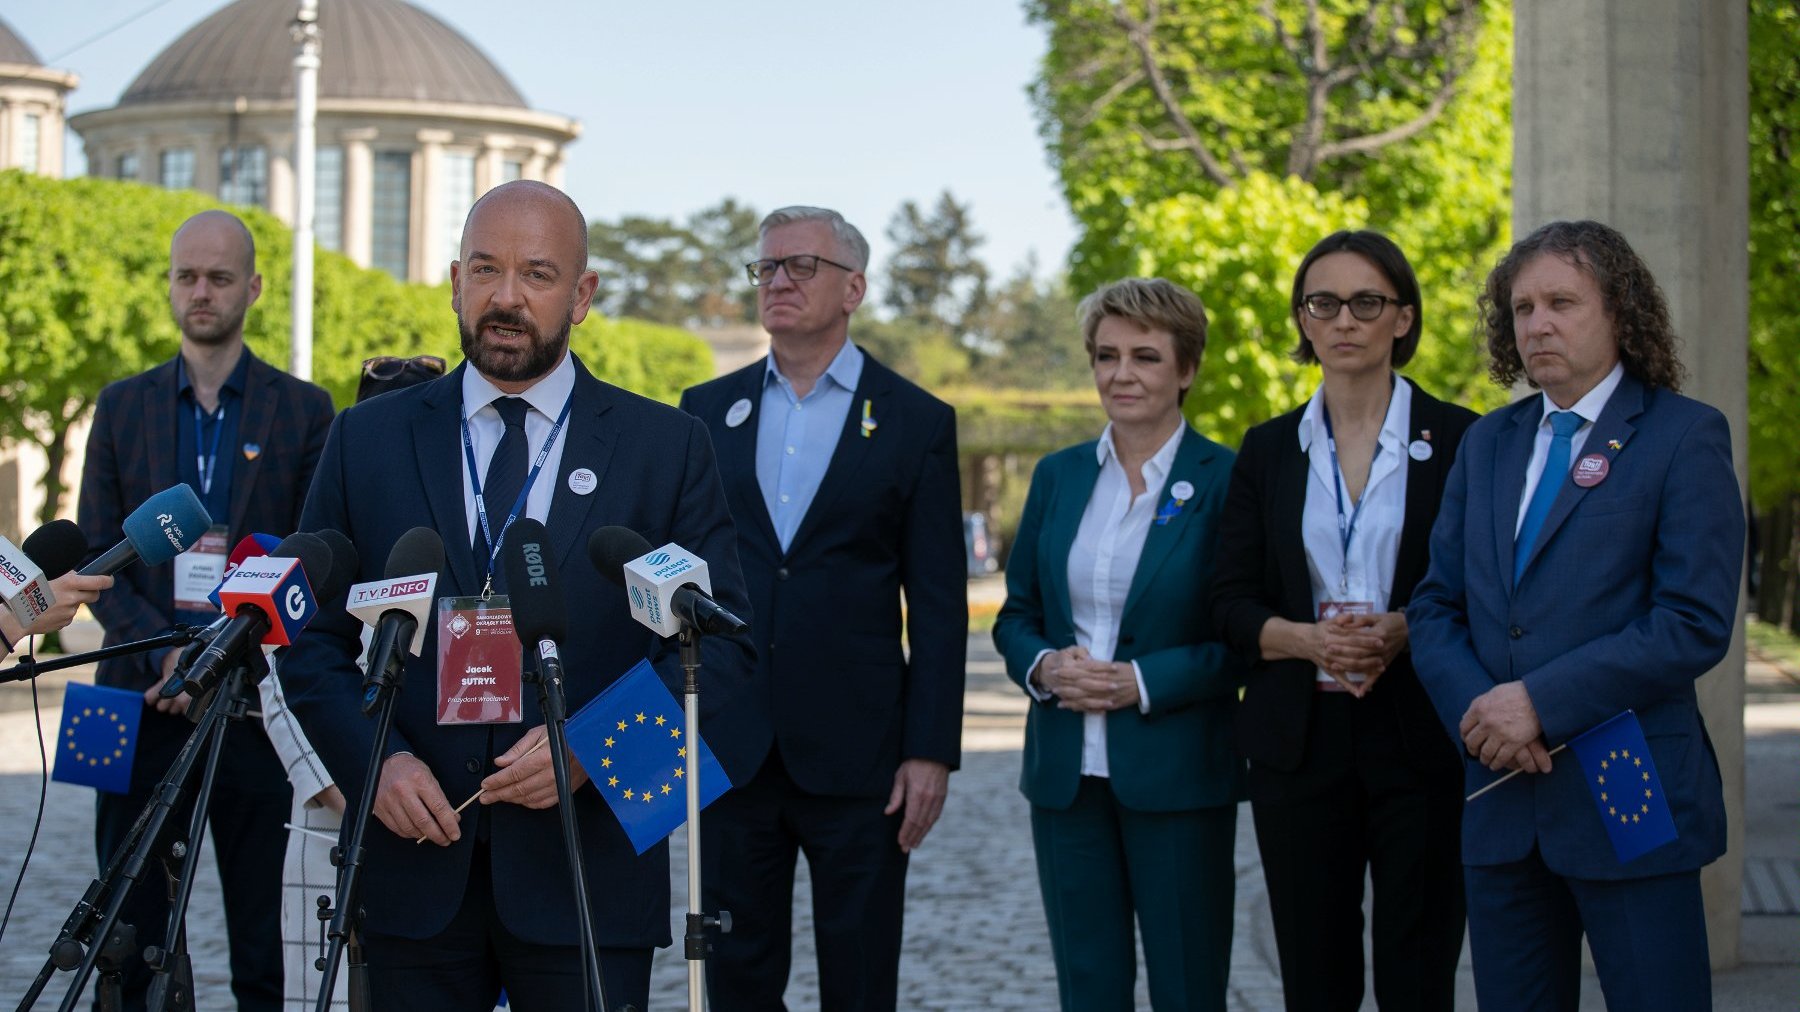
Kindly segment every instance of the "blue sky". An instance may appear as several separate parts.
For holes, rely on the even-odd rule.
[[[808,0],[621,2],[613,0],[545,0],[530,4],[442,0],[414,0],[471,38],[508,74],[533,106],[579,118],[584,134],[570,152],[568,190],[591,219],[638,213],[678,218],[731,194],[763,211],[790,202],[838,207],[870,237],[878,270],[889,249],[885,226],[902,199],[932,202],[946,188],[971,205],[989,266],[1004,277],[1035,250],[1041,274],[1061,266],[1075,233],[1041,143],[1026,91],[1045,45],[1043,30],[1027,25],[1017,0],[917,0],[904,4]],[[71,112],[108,107],[157,51],[221,5],[223,0],[168,0],[129,26],[57,60],[79,42],[152,6],[155,0],[65,0],[59,3],[9,4],[4,18],[47,60],[82,77]],[[79,142],[70,135],[70,172],[82,166]],[[319,0],[323,18],[341,0]]]

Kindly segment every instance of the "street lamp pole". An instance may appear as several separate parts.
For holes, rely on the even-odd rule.
[[[295,117],[294,172],[296,181],[293,214],[292,296],[291,301],[292,335],[290,361],[290,374],[304,380],[312,379],[314,263],[315,235],[317,79],[320,62],[320,36],[318,26],[318,0],[302,0],[290,28],[296,46],[294,63]]]

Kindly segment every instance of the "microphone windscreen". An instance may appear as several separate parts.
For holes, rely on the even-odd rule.
[[[436,531],[428,527],[420,526],[408,530],[397,540],[388,557],[384,578],[391,580],[437,573],[442,569],[445,556],[442,539]]]
[[[194,545],[212,524],[212,519],[191,487],[185,484],[178,484],[153,495],[128,516],[123,524],[123,533],[142,562],[148,565],[159,565],[167,562]]]
[[[40,527],[24,540],[20,548],[43,572],[46,578],[54,580],[75,568],[87,551],[87,544],[77,525],[71,520],[57,519]]]
[[[560,642],[566,637],[567,613],[546,530],[540,522],[524,517],[515,522],[505,535],[503,551],[507,593],[511,601],[512,617],[521,643],[533,645],[544,638]]]
[[[322,600],[329,598],[320,588],[336,578],[331,548],[318,536],[303,532],[297,532],[284,539],[270,555],[298,559],[315,596]]]
[[[328,573],[316,579],[309,574],[309,580],[320,600],[331,600],[344,593],[357,576],[360,564],[359,554],[346,535],[334,529],[327,528],[310,535],[324,544],[328,557]]]
[[[590,537],[588,545],[590,558],[600,573],[616,584],[624,585],[623,567],[628,563],[646,554],[651,550],[651,546],[645,538],[634,530],[621,526],[607,526],[597,529]]]

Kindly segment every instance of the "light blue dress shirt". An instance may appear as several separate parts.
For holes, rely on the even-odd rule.
[[[772,352],[767,359],[759,413],[756,446],[756,472],[767,509],[783,552],[788,550],[822,481],[845,425],[864,363],[864,354],[848,340],[804,398],[798,397],[791,382],[780,371]]]

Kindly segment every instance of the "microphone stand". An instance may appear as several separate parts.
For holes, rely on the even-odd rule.
[[[727,910],[710,917],[702,912],[700,804],[699,731],[699,705],[700,631],[685,620],[678,636],[680,660],[685,676],[683,692],[684,715],[689,743],[685,764],[688,911],[685,918],[684,955],[688,962],[689,1012],[703,1012],[705,991],[705,961],[712,947],[706,932],[712,927],[729,934],[731,927],[731,915]]]
[[[370,664],[364,679],[363,713],[376,718],[376,732],[356,808],[349,821],[346,842],[333,849],[332,859],[339,869],[335,901],[321,894],[317,916],[321,922],[322,943],[329,939],[323,955],[316,959],[313,968],[323,971],[316,1012],[330,1012],[340,955],[348,962],[348,1002],[351,1012],[374,1012],[362,942],[362,927],[365,913],[360,900],[366,832],[379,784],[382,760],[390,738],[399,691],[403,683],[407,644],[412,642],[417,630],[417,621],[408,615],[389,632],[381,630],[369,649]],[[386,663],[377,667],[374,660],[386,656]]]
[[[81,654],[65,655],[52,660],[40,660],[28,657],[9,667],[0,668],[0,684],[33,679],[40,674],[79,666],[87,663],[150,650],[166,646],[181,646],[193,642],[207,631],[207,626],[176,625],[169,632],[141,640],[124,643]]]
[[[554,653],[554,641],[543,640],[534,656],[535,675],[529,678],[538,684],[540,708],[544,713],[565,847],[567,851],[577,909],[578,925],[587,995],[599,1012],[609,1012],[610,1006],[607,1000],[599,964],[578,828],[574,810],[566,741],[567,702],[558,665],[545,665],[543,653],[546,646]]]
[[[108,962],[96,991],[101,1009],[120,1009],[118,958],[135,946],[133,928],[117,924],[125,898],[145,873],[165,824],[182,801],[188,780],[203,747],[208,747],[208,786],[216,768],[227,720],[240,719],[248,709],[245,687],[267,671],[266,661],[257,649],[227,675],[227,687],[196,703],[204,706],[204,714],[153,793],[151,800],[110,862],[104,877],[91,885],[64,924],[47,963],[16,1010],[26,1012],[33,1006],[54,970],[74,968],[74,977],[58,1011],[73,1012],[81,992],[103,958]],[[191,843],[177,841],[171,849],[184,860],[184,878],[170,924],[174,947],[153,948],[144,955],[157,968],[159,980],[153,981],[152,994],[179,1003],[162,1009],[191,1007],[192,985],[183,944],[179,941],[192,869],[199,848],[197,835]],[[197,804],[192,826],[203,826],[209,796]],[[104,944],[89,944],[98,937]]]

